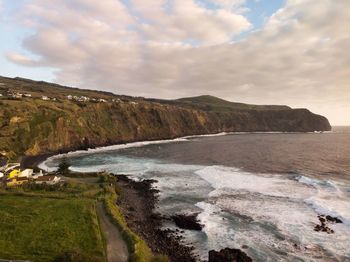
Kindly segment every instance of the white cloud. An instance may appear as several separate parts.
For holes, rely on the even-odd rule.
[[[23,7],[20,19],[37,30],[35,34],[24,41],[24,47],[40,58],[35,62],[22,56],[9,55],[9,59],[20,64],[49,66],[57,67],[57,81],[77,86],[103,89],[126,94],[162,97],[168,98],[209,93],[236,101],[241,101],[264,104],[287,104],[297,107],[307,107],[331,117],[332,122],[340,123],[346,114],[350,115],[350,53],[346,51],[350,45],[350,32],[347,27],[350,23],[350,0],[324,0],[316,2],[311,0],[289,0],[284,8],[280,10],[267,20],[266,26],[260,31],[251,34],[239,42],[230,43],[232,36],[236,36],[248,29],[251,25],[241,12],[236,11],[244,7],[244,1],[211,0],[217,4],[218,9],[208,9],[197,1],[189,0],[131,0],[128,7],[117,1],[54,0],[50,1],[36,0]]]
[[[34,66],[36,65],[36,61],[28,57],[28,56],[16,53],[9,53],[7,56],[7,58],[15,63],[26,66]]]

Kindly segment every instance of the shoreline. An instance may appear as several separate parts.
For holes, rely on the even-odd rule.
[[[186,229],[201,231],[204,225],[200,225],[195,215],[174,215],[170,217],[165,217],[155,211],[156,204],[158,203],[158,196],[159,190],[153,188],[152,184],[158,181],[154,180],[149,180],[135,181],[122,174],[115,174],[117,179],[118,197],[116,204],[121,210],[126,220],[128,227],[145,241],[154,254],[159,254],[166,255],[170,261],[202,262],[206,261],[211,262],[225,262],[229,261],[246,262],[250,262],[254,261],[241,249],[234,249],[227,247],[220,250],[208,250],[208,260],[201,260],[198,254],[195,254],[195,247],[190,244],[184,244],[181,234]],[[177,225],[178,229],[172,230],[168,228],[162,229],[163,222],[169,221],[171,220]],[[175,221],[177,217],[182,221]]]
[[[44,153],[32,156],[22,156],[20,163],[23,168],[40,168],[39,166],[43,163],[50,158],[55,157],[59,157],[60,155],[87,154],[99,152],[103,152],[116,150],[135,147],[140,147],[152,144],[158,144],[190,141],[190,139],[205,137],[211,137],[231,135],[238,135],[261,134],[331,134],[337,132],[331,131],[324,131],[320,132],[316,131],[310,132],[297,132],[275,131],[253,131],[249,132],[231,131],[222,131],[222,132],[203,134],[195,134],[175,137],[171,138],[144,140],[128,141],[117,143],[108,143],[104,145],[94,146],[94,145],[83,148],[68,148],[46,153]]]
[[[191,252],[195,249],[191,246],[188,246],[181,243],[182,238],[177,234],[181,231],[173,231],[169,229],[161,229],[163,221],[167,219],[154,211],[156,205],[158,201],[158,197],[157,195],[159,191],[153,188],[152,184],[156,181],[152,180],[145,180],[138,182],[128,178],[126,175],[120,175],[116,174],[117,184],[119,188],[118,197],[116,204],[119,206],[127,222],[129,228],[146,241],[152,252],[159,254],[163,254],[169,257],[170,261],[183,261],[194,262],[200,260]]]

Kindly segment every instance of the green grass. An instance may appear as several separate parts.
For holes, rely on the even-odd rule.
[[[124,239],[127,244],[130,255],[129,262],[163,262],[168,261],[166,256],[154,255],[145,241],[130,229],[120,209],[115,203],[121,189],[115,183],[115,177],[103,173],[98,175],[96,174],[78,175],[71,178],[66,182],[60,185],[41,185],[29,184],[12,188],[0,188],[0,259],[18,259],[36,261],[52,261],[56,257],[69,254],[71,260],[58,260],[62,261],[77,261],[82,262],[105,261],[106,242],[100,229],[95,207],[98,200],[104,202],[107,213],[121,232]]]
[[[86,254],[94,261],[105,261],[103,240],[100,231],[95,209],[96,200],[85,198],[57,199],[51,198],[18,196],[10,195],[0,195],[0,259],[25,259],[33,261],[52,261],[54,257],[68,251],[77,251]]]
[[[183,98],[175,100],[175,101],[186,104],[186,105],[191,106],[195,108],[199,108],[205,111],[224,112],[230,112],[234,110],[282,110],[291,109],[287,106],[269,105],[258,105],[248,104],[242,103],[232,102],[216,97],[208,95],[201,95],[203,96],[191,97]]]

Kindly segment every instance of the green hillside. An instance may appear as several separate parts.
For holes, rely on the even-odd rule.
[[[120,96],[105,92],[72,88],[41,82],[18,78],[13,79],[0,77],[0,154],[8,159],[17,160],[23,156],[34,156],[107,145],[135,141],[165,139],[189,135],[237,131],[295,131],[302,132],[320,130],[330,130],[330,125],[326,118],[312,113],[306,109],[292,109],[286,106],[263,106],[234,103],[210,96],[204,96],[174,100],[145,99],[140,97]]]
[[[265,105],[256,105],[241,103],[232,102],[212,96],[208,95],[202,95],[202,96],[183,98],[175,100],[181,104],[195,107],[207,111],[215,111],[220,112],[224,111],[243,110],[287,110],[292,108],[287,106]]]

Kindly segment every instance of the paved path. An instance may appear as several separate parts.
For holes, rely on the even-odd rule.
[[[107,254],[108,262],[128,262],[128,252],[127,247],[118,229],[110,220],[105,211],[102,203],[98,203],[97,208],[97,213],[99,217],[102,229],[104,233],[107,244]]]

